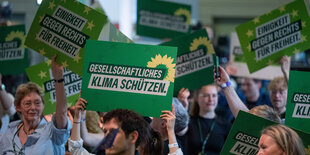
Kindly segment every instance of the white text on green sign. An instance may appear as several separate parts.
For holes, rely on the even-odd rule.
[[[257,154],[259,150],[258,146],[259,138],[257,137],[252,136],[248,134],[244,133],[240,131],[235,135],[234,139],[237,141],[233,147],[231,148],[230,153],[232,153],[238,155],[255,155]]]
[[[81,89],[82,79],[78,75],[67,69],[64,69],[64,80],[66,97],[69,97],[79,93]],[[56,102],[56,97],[54,83],[54,78],[53,80],[51,69],[48,71],[50,72],[50,76],[51,80],[49,81],[44,82],[44,89],[46,93],[50,92],[51,102]]]
[[[13,40],[15,41],[4,42],[0,42],[0,59],[1,61],[10,60],[23,59],[24,57],[24,48],[22,48],[20,47],[21,41],[17,41]]]
[[[52,16],[46,14],[40,23],[42,27],[39,33],[35,38],[47,44],[65,54],[72,58],[73,58],[77,55],[81,48],[85,47],[86,40],[90,37],[82,32],[81,31],[87,22],[87,19],[84,18],[60,6],[58,6],[56,10]]]
[[[140,25],[152,27],[157,28],[159,28],[171,30],[179,32],[184,32],[184,33],[188,31],[189,26],[186,22],[184,18],[181,16],[175,16],[167,14],[165,14],[157,12],[151,12],[146,10],[142,10],[139,12],[140,16],[140,22],[139,20]]]
[[[297,22],[290,23],[290,18],[289,14],[285,14],[285,15],[279,17],[260,26],[256,27],[256,39],[251,41],[251,51],[255,51],[256,58],[256,62],[264,58],[296,44],[301,42],[301,31],[302,27],[301,24],[301,20],[295,21]]]
[[[118,65],[110,64],[90,63],[88,69],[88,73],[92,73],[89,81],[88,88],[123,92],[129,92],[134,93],[155,95],[166,96],[170,83],[169,81],[164,81],[164,76],[166,72],[166,69],[152,68],[143,67],[131,66]]]
[[[209,67],[213,65],[213,63],[212,54],[206,55],[206,52],[202,49],[198,49],[198,50],[191,52],[178,56],[177,55],[176,70],[175,78],[181,77],[192,73]]]
[[[292,100],[292,103],[296,103],[294,110],[293,115],[292,117],[299,118],[308,118],[309,120],[310,116],[310,94],[300,93],[294,93]]]

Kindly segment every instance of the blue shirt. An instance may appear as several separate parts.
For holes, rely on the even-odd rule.
[[[238,94],[240,98],[247,107],[249,110],[256,106],[265,105],[270,106],[268,107],[273,107],[271,102],[270,97],[268,93],[263,93],[261,90],[260,93],[258,100],[255,102],[250,102],[246,100],[246,97],[243,97],[239,94]]]
[[[59,155],[63,155],[65,152],[65,146],[64,146],[68,139],[70,135],[70,130],[73,126],[67,117],[67,129],[57,129],[55,125],[55,120],[54,115],[51,122],[46,122],[46,120],[42,119],[39,125],[35,130],[33,134],[29,135],[26,142],[23,148],[20,141],[18,134],[18,125],[22,122],[20,120],[10,123],[9,127],[5,134],[0,141],[0,155],[5,154],[9,155],[21,152],[24,152],[20,154],[33,155],[54,155],[52,154]],[[13,150],[15,146],[15,151]]]

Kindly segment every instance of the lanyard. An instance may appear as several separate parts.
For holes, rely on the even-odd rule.
[[[202,128],[200,123],[200,119],[198,116],[198,123],[200,135],[201,142],[203,142],[202,149],[202,155],[204,155],[205,146],[208,140],[210,135],[214,128],[215,124],[215,120],[216,119],[212,120],[212,123],[209,131],[207,135],[206,136],[205,140],[203,140]]]
[[[15,133],[12,140],[14,154],[17,155],[15,154],[20,155],[24,154],[23,153],[23,151],[24,147],[22,147],[19,151],[18,153],[16,150],[16,144],[14,140],[17,134],[17,132],[18,134],[21,128],[22,128],[24,124],[22,124]]]

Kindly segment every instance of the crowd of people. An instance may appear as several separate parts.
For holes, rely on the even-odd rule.
[[[216,155],[220,153],[227,138],[235,118],[241,110],[278,123],[262,130],[258,145],[259,149],[258,155],[305,155],[303,143],[295,131],[284,125],[287,99],[289,60],[285,55],[280,61],[283,77],[278,77],[271,80],[267,87],[267,91],[262,91],[263,84],[261,80],[246,77],[240,78],[237,87],[233,86],[232,79],[223,67],[219,67],[219,77],[215,77],[216,73],[213,74],[215,80],[213,84],[206,85],[197,90],[190,91],[186,88],[180,89],[178,96],[174,97],[171,103],[172,109],[163,110],[160,118],[144,117],[131,110],[125,109],[117,109],[107,112],[86,111],[88,102],[80,96],[74,106],[68,107],[65,93],[63,67],[56,63],[57,55],[52,57],[52,75],[55,82],[56,100],[56,113],[44,116],[43,111],[45,106],[42,88],[37,84],[30,82],[19,85],[14,95],[6,91],[5,85],[2,81],[2,76],[0,72],[0,155],[22,155],[27,154],[35,155],[50,154],[61,155],[65,154],[82,155],[96,154],[117,155],[184,155]],[[19,115],[19,120],[13,120],[13,115]]]
[[[294,130],[282,125],[285,120],[286,102],[288,83],[287,77],[278,77],[270,81],[268,88],[269,94],[262,94],[260,90],[260,81],[248,78],[243,79],[240,87],[246,93],[241,97],[231,83],[231,78],[224,68],[219,67],[219,77],[215,78],[214,84],[206,85],[195,91],[190,91],[184,88],[180,90],[178,96],[172,99],[172,110],[164,110],[159,118],[143,117],[133,111],[125,109],[117,109],[107,112],[95,112],[90,114],[90,118],[98,118],[97,121],[90,121],[86,116],[87,101],[80,97],[74,106],[67,108],[63,77],[63,67],[55,63],[56,55],[52,59],[52,74],[55,80],[56,100],[56,112],[48,117],[43,115],[44,106],[43,91],[37,84],[30,82],[20,85],[17,89],[15,97],[4,89],[0,89],[0,101],[1,105],[0,114],[1,118],[0,147],[0,154],[126,154],[157,155],[165,154],[176,155],[186,154],[191,155],[205,154],[210,155],[220,153],[234,121],[226,118],[223,113],[217,111],[219,99],[219,93],[222,93],[233,116],[237,116],[240,110],[280,123],[279,125],[270,126],[263,130],[259,143],[259,154],[305,154],[302,142]],[[10,117],[16,113],[20,116],[20,120],[10,122]],[[88,123],[99,128],[100,132],[92,133]],[[2,81],[0,76],[0,86]],[[73,116],[70,120],[68,116]],[[244,96],[246,100],[242,100]]]

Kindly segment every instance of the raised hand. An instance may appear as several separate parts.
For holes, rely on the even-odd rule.
[[[170,111],[162,111],[163,114],[159,116],[161,117],[159,118],[166,120],[167,131],[169,132],[170,131],[174,131],[175,121],[176,120],[175,113],[173,105],[172,106],[172,112]]]
[[[51,64],[52,72],[53,76],[55,80],[58,80],[63,79],[63,67],[60,65],[56,63],[56,59],[57,55],[55,54],[52,58],[52,66]]]
[[[288,77],[289,77],[288,73],[290,69],[290,63],[289,59],[290,60],[288,56],[282,56],[282,58],[281,58],[279,63],[281,64],[281,70],[283,74],[287,84],[288,86]]]
[[[75,117],[79,118],[80,116],[80,112],[82,112],[82,115],[86,115],[83,113],[87,112],[85,111],[86,107],[86,106],[88,103],[86,100],[80,97],[81,95],[81,94],[80,92],[79,98],[75,105]]]
[[[225,70],[225,69],[220,66],[219,67],[220,77],[216,78],[215,75],[216,75],[215,70],[214,68],[214,79],[216,84],[220,86],[220,85],[229,81],[230,81],[229,75],[228,74]]]
[[[289,70],[290,69],[289,66],[290,68],[289,57],[287,56],[282,56],[282,57],[279,62],[281,64],[281,68],[282,72],[285,72]]]

